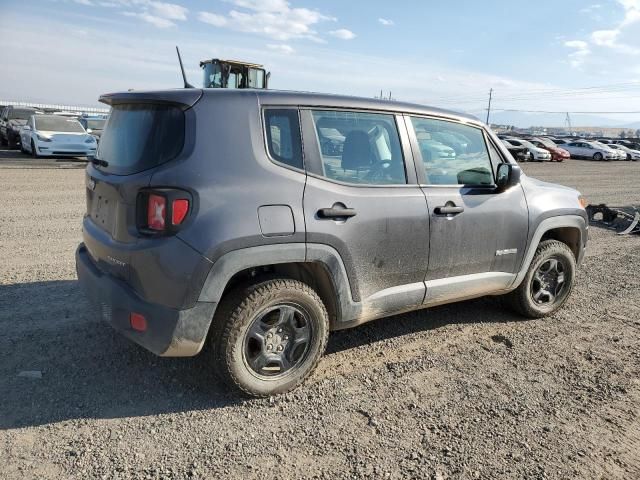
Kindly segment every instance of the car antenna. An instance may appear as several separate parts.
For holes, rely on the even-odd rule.
[[[178,46],[176,46],[176,49],[180,66],[184,84],[184,88],[194,88],[187,80],[180,53]]]

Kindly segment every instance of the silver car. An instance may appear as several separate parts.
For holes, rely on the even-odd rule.
[[[613,150],[602,144],[598,144],[597,142],[579,141],[575,141],[566,144],[562,144],[562,148],[570,152],[572,158],[582,158],[591,159],[599,161],[604,160],[609,161],[618,159],[619,155]]]

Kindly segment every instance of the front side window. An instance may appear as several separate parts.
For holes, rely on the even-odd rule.
[[[298,113],[297,109],[267,109],[264,115],[268,150],[271,157],[278,162],[300,169],[304,169],[302,155],[301,138]]]
[[[427,183],[433,185],[493,185],[494,183],[490,157],[482,130],[480,128],[449,121],[416,117],[410,117],[413,126],[422,158],[423,166]]]
[[[407,184],[401,145],[394,115],[385,114],[338,111],[317,111],[312,114],[319,148],[322,160],[323,175],[330,179],[351,184],[380,185]]]

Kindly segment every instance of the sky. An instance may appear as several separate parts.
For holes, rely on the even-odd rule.
[[[94,106],[102,93],[131,89],[180,88],[181,79],[174,48],[179,44],[190,83],[200,85],[202,74],[197,62],[209,58],[230,58],[262,63],[271,73],[271,88],[346,94],[370,97],[384,93],[396,99],[465,111],[485,119],[489,89],[493,89],[492,121],[514,117],[520,123],[543,118],[541,112],[569,112],[587,122],[611,122],[623,125],[640,121],[640,113],[617,112],[640,112],[640,0],[509,0],[387,1],[297,0],[0,0],[0,99]],[[566,114],[543,114],[561,125]],[[526,110],[534,113],[508,112]]]

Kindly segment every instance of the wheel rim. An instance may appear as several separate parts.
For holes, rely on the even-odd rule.
[[[313,329],[308,315],[299,306],[291,304],[280,304],[265,309],[256,316],[250,325],[244,337],[243,354],[245,363],[252,372],[259,377],[271,378],[284,376],[304,362],[308,355],[312,341]]]
[[[564,291],[566,284],[566,269],[562,260],[557,258],[551,258],[544,261],[535,272],[532,279],[531,288],[531,295],[534,302],[538,305],[546,307],[554,305],[561,297]]]

